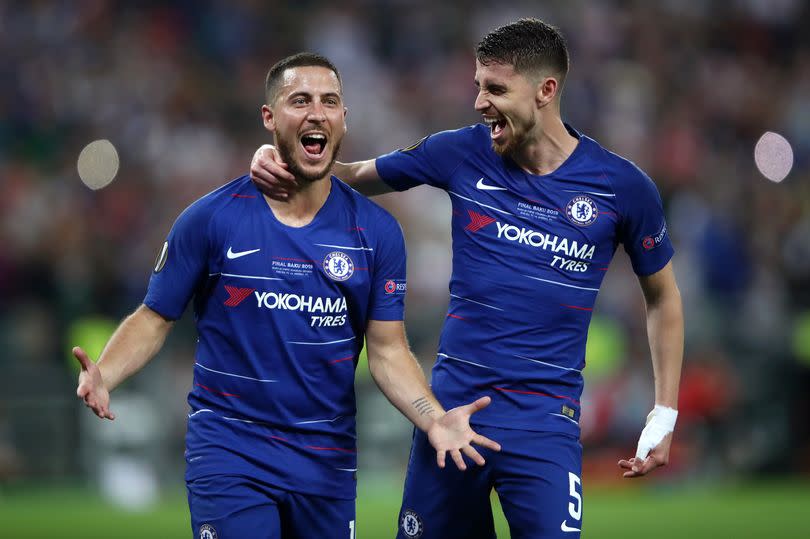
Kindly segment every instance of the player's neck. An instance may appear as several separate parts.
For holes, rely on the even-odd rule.
[[[329,174],[325,178],[311,182],[300,182],[301,187],[289,193],[288,199],[280,200],[263,195],[265,200],[278,221],[287,226],[294,227],[302,227],[311,223],[317,213],[325,203],[331,191],[332,182]]]
[[[541,119],[535,127],[535,135],[531,141],[518,150],[511,156],[515,163],[528,173],[535,175],[547,175],[558,169],[574,151],[579,141],[569,133],[559,116],[555,115],[547,120],[545,125]]]

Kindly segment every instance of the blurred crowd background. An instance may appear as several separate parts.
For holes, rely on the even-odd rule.
[[[304,49],[328,55],[342,71],[349,114],[342,160],[364,159],[408,145],[431,132],[476,123],[473,46],[489,29],[522,16],[537,16],[560,27],[568,40],[572,61],[562,103],[563,116],[571,125],[640,165],[656,181],[665,202],[686,317],[686,353],[672,466],[657,474],[656,482],[684,482],[773,475],[810,477],[810,172],[810,4],[801,0],[666,0],[655,2],[355,0],[340,1],[82,1],[0,2],[0,150],[0,485],[86,481],[133,504],[181,481],[183,440],[195,336],[190,313],[177,325],[162,353],[140,374],[113,394],[114,423],[100,422],[75,400],[76,369],[69,350],[80,343],[96,355],[115,324],[142,301],[155,256],[177,214],[196,198],[247,171],[254,149],[271,139],[259,117],[265,72],[276,60]],[[641,291],[620,248],[600,294],[589,339],[583,414],[586,483],[618,481],[617,458],[630,456],[654,398]],[[450,206],[445,193],[425,187],[376,199],[402,221],[409,249],[408,333],[425,370],[430,368],[448,301]],[[363,471],[403,470],[408,454],[410,426],[386,403],[361,365],[357,384]],[[113,184],[94,192],[80,182],[75,165],[81,148],[95,139],[108,139],[117,147],[122,166]],[[783,183],[768,181],[755,168],[753,148],[766,130],[780,133],[793,145],[794,167]]]

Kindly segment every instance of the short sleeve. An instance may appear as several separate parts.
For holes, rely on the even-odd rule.
[[[424,184],[447,190],[451,174],[464,158],[465,152],[470,147],[469,140],[472,128],[466,128],[459,130],[445,131],[427,136],[413,145],[379,157],[375,161],[377,171],[383,181],[397,191],[402,191]]]
[[[210,217],[205,205],[198,201],[186,209],[175,222],[158,256],[150,280],[144,304],[168,319],[175,320],[180,318],[198,286],[207,276],[209,244],[208,234]]]
[[[403,320],[404,316],[404,300],[407,289],[406,272],[406,261],[407,257],[403,234],[398,222],[391,215],[385,214],[385,218],[379,220],[374,258],[374,263],[369,300],[368,319],[384,321]]]
[[[657,272],[667,264],[675,253],[669,237],[661,197],[653,181],[639,169],[633,165],[628,168],[627,176],[617,183],[617,196],[621,197],[618,203],[622,213],[621,232],[621,240],[631,261],[634,272],[640,276],[646,276]]]

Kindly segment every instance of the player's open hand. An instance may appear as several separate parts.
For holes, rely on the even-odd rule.
[[[297,186],[296,178],[288,169],[288,165],[283,160],[277,148],[272,145],[263,145],[256,152],[253,157],[250,168],[250,177],[253,182],[265,195],[278,200],[284,200],[289,196],[289,192]]]
[[[672,438],[672,433],[668,433],[658,445],[651,450],[644,459],[638,456],[625,460],[617,461],[621,469],[628,470],[623,473],[623,478],[632,478],[644,476],[656,468],[667,465],[669,461],[669,455]]]
[[[73,348],[72,352],[81,366],[81,372],[79,376],[77,391],[77,396],[84,401],[85,405],[92,410],[100,418],[115,419],[115,414],[110,411],[109,406],[109,393],[105,386],[98,366],[91,360],[83,349],[77,346]]]
[[[454,408],[449,411],[436,421],[427,431],[428,439],[437,452],[437,463],[440,468],[445,468],[446,454],[449,452],[452,459],[460,470],[466,470],[466,465],[463,458],[462,453],[468,457],[480,466],[485,464],[485,460],[481,455],[471,444],[475,444],[496,451],[500,451],[500,445],[496,442],[476,433],[471,427],[469,422],[472,414],[488,406],[491,401],[490,397],[482,397],[472,403]]]

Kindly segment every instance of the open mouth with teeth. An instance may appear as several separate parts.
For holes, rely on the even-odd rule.
[[[312,159],[317,159],[323,156],[327,143],[327,138],[325,134],[321,133],[308,133],[301,136],[300,141],[306,155]]]
[[[484,117],[484,123],[490,128],[491,132],[491,138],[494,139],[498,138],[502,133],[506,126],[506,121],[504,118],[490,117]]]

